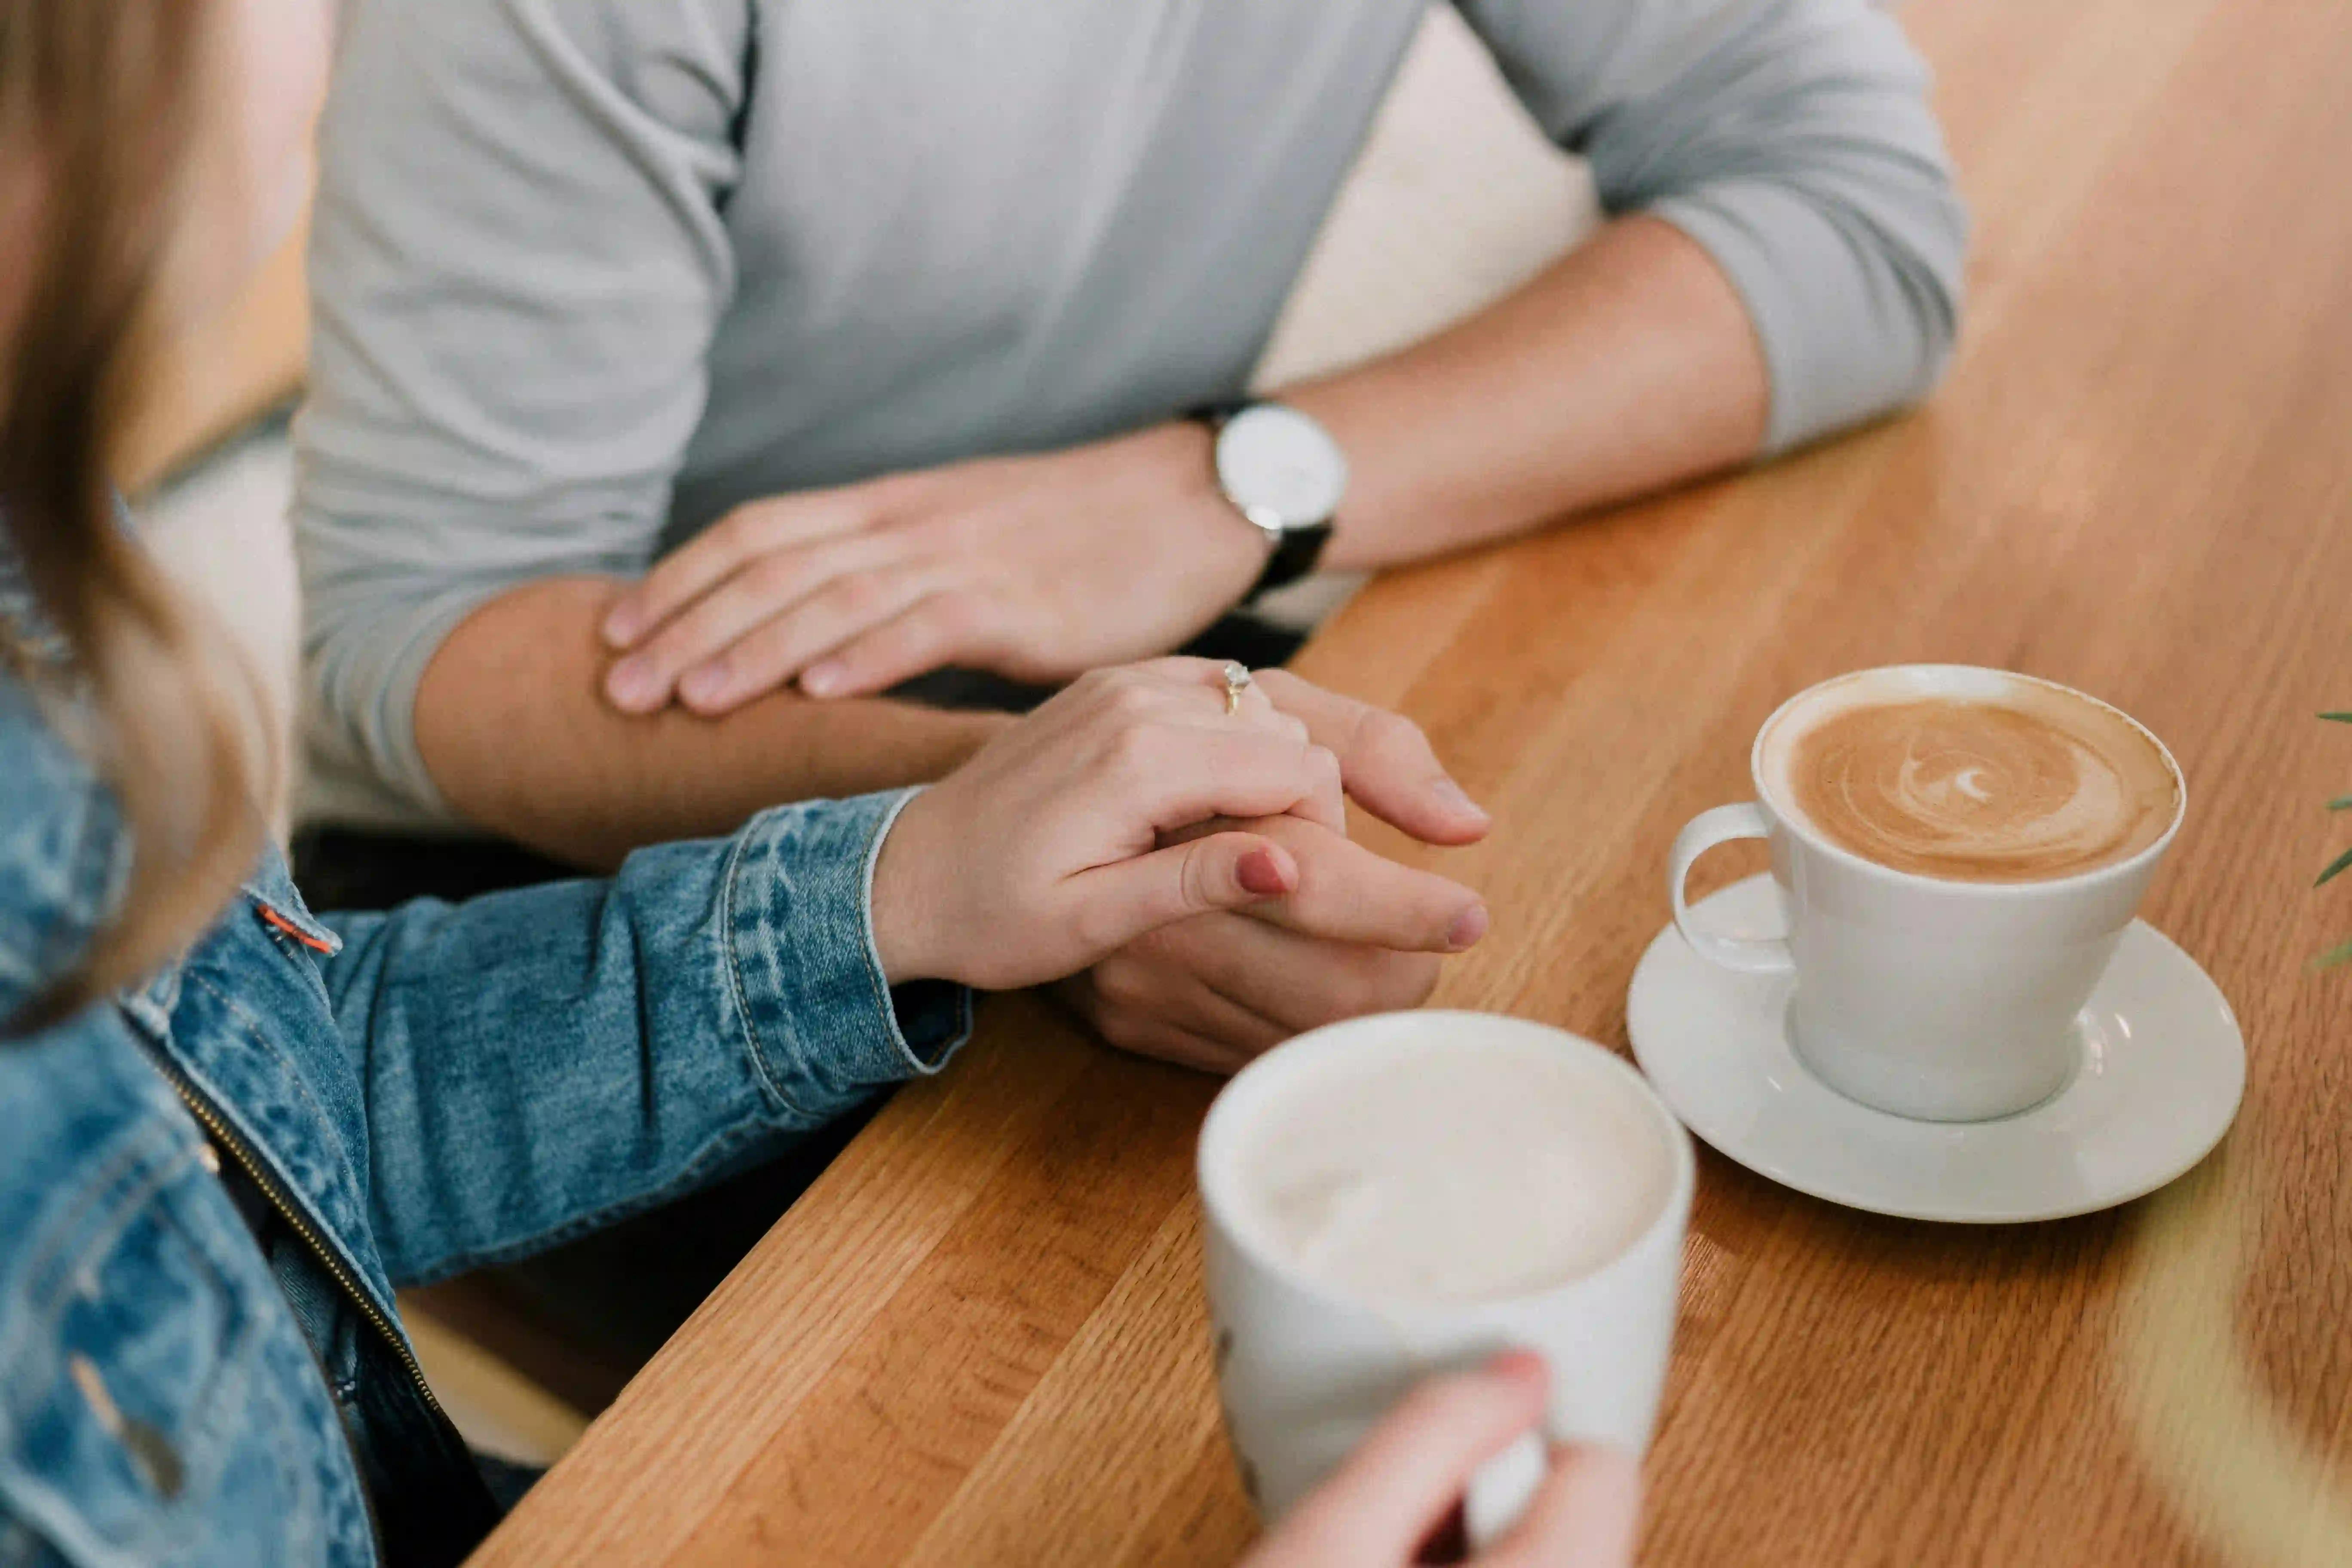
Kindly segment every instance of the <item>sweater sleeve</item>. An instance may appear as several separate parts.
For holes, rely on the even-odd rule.
[[[1590,159],[1603,203],[1613,212],[1646,211],[1677,226],[1708,252],[1744,300],[1763,353],[1772,386],[1767,451],[1780,451],[1922,398],[1938,379],[1957,336],[1968,228],[1938,127],[1927,102],[1930,74],[1893,18],[1858,0],[1456,0],[1532,114],[1559,144]]]
[[[318,754],[431,811],[442,805],[415,747],[411,713],[418,679],[444,637],[474,607],[519,583],[556,573],[637,573],[655,552],[677,471],[704,408],[707,350],[736,284],[722,209],[740,174],[735,128],[748,99],[754,40],[749,0],[472,0],[466,4],[344,0],[335,81],[320,131],[320,177],[309,260],[315,312],[310,398],[298,421],[297,537],[306,594],[304,650]]]

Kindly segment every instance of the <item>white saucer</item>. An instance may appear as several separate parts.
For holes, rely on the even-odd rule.
[[[1997,1121],[1969,1123],[1922,1122],[1866,1108],[1826,1087],[1794,1055],[1783,1025],[1791,978],[1729,973],[1697,956],[1671,923],[1651,944],[1634,973],[1627,1008],[1634,1055],[1652,1083],[1693,1133],[1738,1163],[1800,1192],[1854,1208],[1902,1217],[1974,1224],[2052,1219],[2105,1209],[2153,1191],[2194,1166],[2228,1130],[2241,1100],[2245,1075],[2244,1040],[2226,999],[2193,959],[2144,922],[2135,921],[2076,1025],[2084,1061],[2070,1083],[2036,1107]],[[1697,925],[1727,935],[1775,936],[1782,928],[1770,879],[1760,875],[1720,890],[1693,908]]]

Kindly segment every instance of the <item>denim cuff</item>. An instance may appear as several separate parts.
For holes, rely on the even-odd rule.
[[[835,802],[823,801],[775,807],[752,819],[737,837],[727,896],[731,968],[759,1071],[790,1112],[815,1121],[839,1114],[873,1089],[938,1071],[972,1032],[972,993],[960,984],[929,980],[888,987],[874,938],[870,901],[874,871],[886,834],[917,790],[908,789]]]

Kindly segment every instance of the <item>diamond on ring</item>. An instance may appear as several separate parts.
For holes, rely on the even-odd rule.
[[[1237,714],[1243,694],[1254,682],[1253,675],[1246,667],[1236,661],[1228,660],[1224,664],[1222,671],[1225,698],[1225,710],[1229,716]]]

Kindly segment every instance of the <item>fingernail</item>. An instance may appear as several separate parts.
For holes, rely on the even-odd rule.
[[[635,710],[650,706],[658,700],[657,679],[650,660],[641,658],[630,658],[614,666],[608,675],[606,685],[608,696],[623,709]]]
[[[1258,897],[1276,897],[1289,890],[1288,879],[1272,849],[1261,847],[1245,854],[1237,864],[1237,879],[1244,889]]]
[[[846,680],[846,669],[837,662],[824,662],[812,667],[800,676],[800,686],[811,697],[824,697],[833,695],[843,688]]]
[[[1451,777],[1441,777],[1433,787],[1433,792],[1441,803],[1452,809],[1486,819],[1489,813],[1475,801]]]
[[[689,703],[708,703],[716,701],[725,694],[728,683],[728,671],[724,659],[712,661],[698,667],[688,672],[680,682],[680,694]]]
[[[1463,911],[1453,923],[1448,933],[1448,942],[1451,950],[1458,952],[1473,946],[1487,933],[1490,922],[1488,911],[1483,904],[1474,904]]]
[[[615,605],[603,624],[602,634],[608,646],[618,648],[634,642],[639,631],[639,616],[632,607]]]
[[[1490,1373],[1515,1381],[1544,1381],[1549,1373],[1540,1353],[1524,1348],[1507,1351],[1496,1355],[1486,1366]]]

